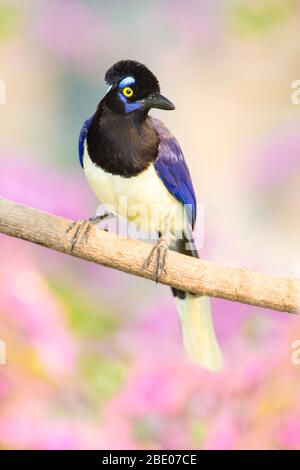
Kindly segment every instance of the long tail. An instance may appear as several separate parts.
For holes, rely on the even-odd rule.
[[[195,296],[186,293],[185,298],[176,297],[175,300],[180,320],[182,331],[184,346],[187,354],[190,359],[208,369],[213,370],[217,370],[221,368],[222,364],[222,357],[218,343],[215,334],[211,315],[210,300],[207,296]]]
[[[210,370],[217,370],[221,368],[222,364],[222,355],[215,335],[210,306],[210,299],[206,296],[197,296],[174,289],[172,289],[181,325],[184,345],[187,354],[190,359],[204,367]],[[186,250],[186,240],[181,240],[176,242],[176,251],[196,257],[198,257],[196,249]]]

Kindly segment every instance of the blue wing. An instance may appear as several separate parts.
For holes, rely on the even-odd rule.
[[[78,147],[79,160],[82,167],[83,167],[84,147],[85,140],[91,123],[94,117],[94,115],[92,116],[84,122],[83,126],[80,132],[79,138]]]
[[[197,202],[190,174],[181,149],[176,139],[164,125],[162,122],[155,118],[151,118],[153,126],[159,135],[160,141],[158,152],[158,156],[154,164],[155,170],[167,189],[178,201],[187,206],[187,213],[188,219],[193,229],[196,220]]]

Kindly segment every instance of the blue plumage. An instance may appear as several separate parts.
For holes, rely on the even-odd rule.
[[[91,123],[94,117],[94,115],[92,116],[84,122],[83,126],[81,129],[79,137],[78,148],[79,160],[82,167],[83,167],[84,147],[85,140]]]
[[[160,142],[158,150],[158,156],[154,163],[155,170],[169,192],[179,201],[184,205],[188,205],[187,210],[187,214],[189,222],[193,229],[196,219],[196,213],[197,207],[195,194],[190,174],[181,149],[176,139],[160,120],[151,117],[153,125],[159,136]]]
[[[141,108],[141,103],[137,102],[130,102],[120,93],[118,93],[118,95],[121,101],[124,103],[126,114],[130,113]]]
[[[130,76],[127,76],[129,77],[125,77],[122,81],[121,79],[121,82],[119,82],[118,88],[122,88],[128,86],[129,86],[135,83],[135,78]]]

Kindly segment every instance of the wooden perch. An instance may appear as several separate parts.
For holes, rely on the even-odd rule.
[[[143,263],[149,254],[152,247],[147,243],[116,236],[115,234],[92,228],[87,243],[77,242],[72,252],[70,245],[71,235],[65,232],[72,221],[59,217],[0,198],[0,233],[26,240],[67,254],[133,274],[150,279],[154,279],[154,266],[143,270]],[[245,269],[220,266],[213,263],[193,258],[170,251],[167,260],[167,274],[162,274],[161,282],[179,289],[197,294],[201,294],[268,308],[284,312],[298,313],[300,297],[300,280],[295,279],[272,277]]]

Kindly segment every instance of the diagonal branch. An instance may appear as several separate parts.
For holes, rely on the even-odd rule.
[[[77,243],[72,252],[70,248],[70,235],[65,232],[72,221],[59,217],[0,198],[0,233],[25,240],[71,255],[93,262],[150,279],[154,279],[154,270],[152,265],[147,269],[143,269],[143,262],[150,253],[151,245],[143,242],[120,237],[114,234],[93,228],[90,233],[88,243]],[[162,274],[161,282],[179,289],[197,294],[202,294],[286,312],[299,313],[300,295],[300,280],[295,279],[272,277],[245,269],[220,266],[210,262],[200,260],[170,251],[167,261],[167,274]]]

